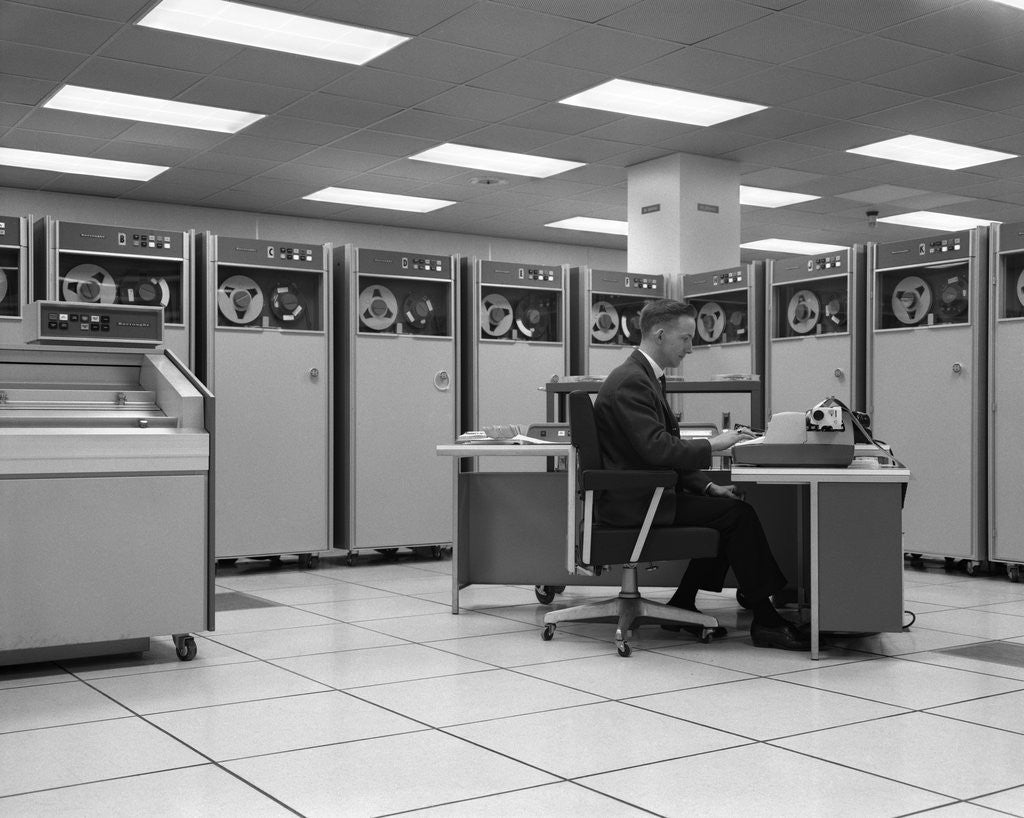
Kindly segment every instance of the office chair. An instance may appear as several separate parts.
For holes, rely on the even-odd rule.
[[[551,611],[545,614],[542,636],[545,641],[552,639],[558,623],[570,621],[618,621],[615,639],[619,656],[628,657],[631,652],[629,642],[632,625],[644,619],[676,624],[696,625],[702,628],[700,640],[707,643],[719,622],[711,616],[644,599],[638,590],[637,562],[713,557],[717,552],[718,532],[709,528],[685,526],[652,526],[654,515],[664,491],[673,488],[677,480],[677,472],[670,470],[636,470],[604,469],[591,397],[588,392],[576,391],[569,394],[569,418],[571,441],[577,452],[577,489],[583,500],[583,518],[578,528],[576,546],[576,564],[598,572],[609,565],[622,565],[621,589],[618,596],[609,600]],[[638,527],[620,527],[601,524],[596,519],[595,492],[605,490],[631,490],[648,489],[652,495],[644,523]]]

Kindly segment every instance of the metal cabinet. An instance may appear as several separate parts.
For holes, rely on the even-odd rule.
[[[30,240],[31,216],[0,216],[0,345],[21,344],[23,339],[22,320],[26,305],[31,302],[31,279],[33,244]]]

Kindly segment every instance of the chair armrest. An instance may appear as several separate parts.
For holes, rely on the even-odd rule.
[[[583,470],[581,477],[581,486],[583,490],[627,490],[654,489],[660,487],[667,489],[675,486],[678,476],[675,471],[667,470],[628,470],[607,469],[603,470]]]

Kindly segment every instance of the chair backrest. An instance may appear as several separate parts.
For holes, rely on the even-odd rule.
[[[573,391],[568,395],[569,407],[569,419],[571,442],[577,451],[579,468],[583,470],[602,470],[603,465],[594,412],[594,408],[590,393],[583,391]]]

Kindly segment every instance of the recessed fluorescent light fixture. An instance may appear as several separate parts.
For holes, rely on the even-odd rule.
[[[573,217],[545,224],[546,227],[621,235],[628,235],[628,222],[588,217]]]
[[[764,188],[740,185],[739,201],[741,205],[774,208],[790,205],[813,200],[821,198],[817,196]]]
[[[0,165],[91,176],[143,181],[148,181],[168,169],[168,167],[138,163],[101,159],[92,157],[8,148],[0,148]]]
[[[928,211],[918,211],[878,218],[878,222],[946,231],[957,231],[970,229],[979,226],[986,226],[992,222],[987,220]]]
[[[1013,158],[1017,155],[913,135],[907,135],[846,150],[846,152],[943,169],[956,170]]]
[[[309,200],[383,209],[408,211],[422,213],[430,212],[456,203],[452,201],[385,193],[366,190],[334,187],[329,187],[303,197]]]
[[[618,79],[614,79],[559,101],[563,104],[584,107],[643,117],[694,125],[709,126],[762,110],[765,106],[695,93],[672,88]]]
[[[994,0],[997,2],[1020,9],[1024,9],[1024,0]]]
[[[222,0],[163,0],[137,23],[144,26],[178,33],[339,62],[362,65],[409,39],[408,37]]]
[[[446,143],[408,157],[414,160],[482,170],[493,172],[544,178],[583,166],[585,163],[461,145]]]
[[[825,252],[848,250],[847,246],[773,238],[744,243],[739,246],[746,249],[760,250],[775,253],[785,253],[795,255],[810,255]]]
[[[42,107],[95,115],[227,133],[235,133],[260,119],[265,115],[246,112],[71,85],[65,85],[45,103]]]

